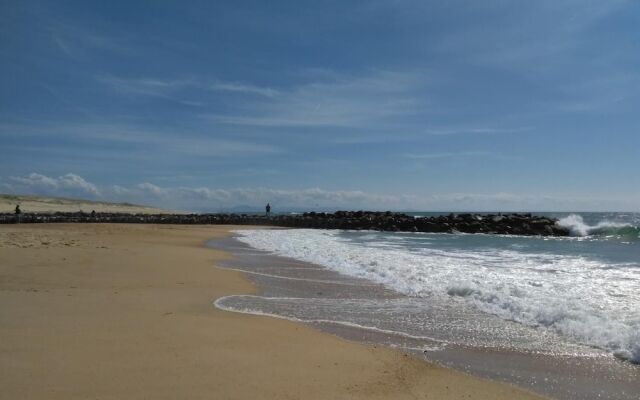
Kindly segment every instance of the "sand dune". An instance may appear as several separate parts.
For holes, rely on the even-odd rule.
[[[97,212],[141,213],[146,214],[167,213],[174,212],[154,207],[124,203],[116,203],[93,201],[87,200],[37,196],[15,195],[0,195],[0,213],[6,213],[14,211],[16,204],[19,204],[23,212],[39,213],[62,212],[76,212],[80,211],[89,212],[93,210]]]

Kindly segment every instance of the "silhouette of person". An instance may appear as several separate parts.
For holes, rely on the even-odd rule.
[[[270,216],[271,210],[271,206],[268,202],[265,208],[266,212],[266,216]]]
[[[15,215],[19,215],[21,214],[21,210],[19,205],[16,205],[15,210]]]

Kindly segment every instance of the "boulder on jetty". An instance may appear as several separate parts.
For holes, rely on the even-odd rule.
[[[454,214],[426,217],[416,217],[402,213],[359,211],[336,211],[335,213],[311,212],[294,215],[276,215],[270,216],[247,214],[148,214],[61,212],[46,214],[24,213],[20,215],[8,214],[0,214],[0,224],[13,223],[134,223],[157,224],[222,224],[245,225],[264,225],[297,228],[366,230],[440,233],[475,233],[549,236],[569,236],[569,230],[558,225],[556,219],[528,214]]]

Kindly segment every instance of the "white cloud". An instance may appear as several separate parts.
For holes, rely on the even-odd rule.
[[[65,175],[57,178],[58,184],[61,189],[80,190],[92,195],[99,196],[100,193],[96,186],[88,182],[81,177],[71,173]]]
[[[148,182],[126,187],[118,185],[99,187],[72,173],[55,178],[36,173],[21,177],[10,177],[4,183],[0,179],[0,186],[10,193],[78,197],[115,201],[122,201],[159,206],[167,209],[201,211],[219,211],[231,209],[238,206],[248,206],[259,210],[268,201],[278,209],[293,208],[309,210],[320,209],[343,209],[461,211],[516,211],[539,210],[564,211],[599,210],[633,210],[639,199],[630,199],[625,203],[614,199],[577,196],[524,195],[503,192],[491,193],[449,193],[425,195],[407,194],[402,195],[373,193],[359,190],[327,190],[319,188],[288,189],[256,188],[164,187]]]
[[[101,194],[97,187],[80,176],[72,173],[67,174],[56,178],[36,173],[32,173],[24,177],[16,176],[9,177],[5,186],[14,190],[20,193],[62,195],[87,195],[91,197],[99,197]]]
[[[373,194],[361,191],[329,191],[318,188],[296,189],[252,188],[232,188],[228,189],[200,187],[162,187],[147,182],[128,189],[126,193],[119,189],[120,196],[124,194],[139,199],[146,199],[154,201],[168,202],[176,206],[181,205],[198,209],[208,208],[213,209],[221,207],[226,208],[242,205],[258,207],[264,203],[269,202],[288,207],[344,207],[349,208],[366,206],[396,208],[401,204],[407,204],[412,200],[411,196],[397,196]]]

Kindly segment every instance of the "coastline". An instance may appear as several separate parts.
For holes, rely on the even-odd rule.
[[[543,398],[511,386],[482,379],[433,365],[393,349],[369,346],[347,341],[300,324],[278,319],[221,311],[212,306],[213,301],[224,296],[255,293],[256,287],[240,272],[211,267],[229,258],[229,254],[206,247],[207,240],[228,236],[234,226],[81,225],[61,224],[57,225],[16,225],[0,227],[0,337],[2,398],[142,398],[354,398],[449,398],[538,399]]]
[[[222,267],[245,272],[260,290],[256,295],[230,296],[215,302],[223,309],[257,315],[268,315],[303,323],[350,340],[367,344],[378,344],[401,349],[429,362],[488,379],[508,383],[552,398],[573,399],[593,399],[606,398],[635,399],[638,391],[638,366],[624,361],[604,350],[568,339],[550,330],[538,329],[477,310],[455,297],[443,299],[407,295],[379,282],[376,277],[352,273],[343,267],[345,260],[340,254],[348,255],[350,262],[370,265],[371,257],[363,259],[357,247],[346,250],[339,242],[326,241],[321,237],[302,231],[253,231],[257,237],[242,228],[230,239],[223,239],[210,243],[213,247],[231,252],[236,257],[222,263]],[[281,247],[271,247],[263,241],[267,237],[276,238]],[[376,253],[373,260],[387,260],[389,255]],[[366,239],[380,244],[380,239],[373,239],[367,232]],[[387,271],[394,271],[394,265],[386,263]],[[393,245],[397,245],[397,234],[393,234]],[[413,261],[398,257],[401,262],[409,263]],[[245,240],[249,237],[259,238],[255,240]]]

